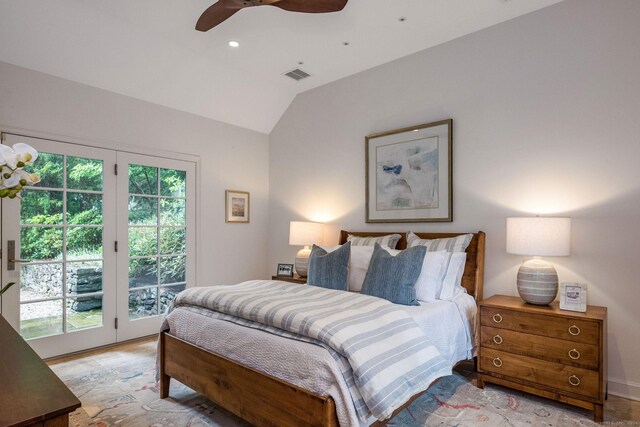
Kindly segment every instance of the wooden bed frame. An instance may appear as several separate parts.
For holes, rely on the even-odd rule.
[[[160,338],[160,398],[169,397],[170,379],[177,380],[248,422],[257,426],[300,427],[307,426],[339,427],[334,400],[329,396],[321,396],[277,378],[218,355],[161,331]],[[462,284],[478,302],[482,299],[484,264],[485,232],[475,232],[467,251],[467,258]],[[348,234],[359,236],[382,236],[392,232],[351,232],[341,231],[340,244],[345,243]],[[375,422],[372,426],[383,426],[394,416],[423,394],[426,390],[415,395],[393,413],[388,420]],[[453,237],[464,233],[416,233],[420,238],[431,239]],[[406,248],[406,234],[401,232],[402,238],[397,246],[398,250]]]

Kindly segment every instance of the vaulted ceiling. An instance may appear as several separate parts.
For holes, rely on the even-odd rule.
[[[342,12],[323,14],[290,13],[271,6],[254,7],[243,10],[208,32],[198,32],[193,29],[199,16],[215,0],[0,0],[0,60],[103,89],[265,133],[269,133],[297,94],[373,67],[556,3],[561,0],[350,0]],[[298,67],[312,76],[300,81],[293,80],[282,74]],[[233,39],[241,45],[232,49],[227,43]]]

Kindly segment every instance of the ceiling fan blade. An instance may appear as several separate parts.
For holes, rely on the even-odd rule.
[[[196,23],[196,30],[204,32],[208,31],[224,21],[236,13],[236,12],[241,9],[233,5],[233,2],[228,2],[224,0],[220,0],[205,10]]]
[[[281,8],[281,9],[293,12],[314,13],[321,13],[336,12],[342,10],[346,5],[348,0],[314,0],[316,1],[308,0],[281,0],[270,5]]]

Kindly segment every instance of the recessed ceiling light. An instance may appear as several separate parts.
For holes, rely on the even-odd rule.
[[[238,41],[232,40],[228,42],[228,45],[233,48],[235,48],[239,47],[240,43]]]

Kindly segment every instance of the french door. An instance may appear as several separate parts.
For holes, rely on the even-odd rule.
[[[116,295],[113,290],[115,281],[116,254],[107,247],[116,239],[116,177],[112,172],[116,162],[116,152],[6,134],[5,143],[9,145],[22,142],[32,145],[41,155],[29,170],[41,176],[40,184],[23,189],[20,199],[2,199],[2,224],[3,246],[2,275],[3,283],[13,281],[17,284],[3,295],[2,314],[43,357],[66,353],[114,342],[116,338],[116,331],[109,320],[116,317]]]
[[[118,242],[124,242],[119,246],[117,259],[118,289],[118,340],[125,340],[158,332],[160,315],[165,312],[173,297],[190,283],[194,283],[195,261],[195,168],[194,163],[119,152],[117,157],[119,170],[117,190],[118,206]]]
[[[158,331],[161,316],[175,294],[195,280],[195,163],[132,154],[35,138],[5,134],[5,144],[26,143],[34,147],[41,155],[27,170],[40,174],[41,182],[23,190],[20,199],[2,199],[2,283],[17,282],[2,298],[2,314],[43,358],[151,334]]]

